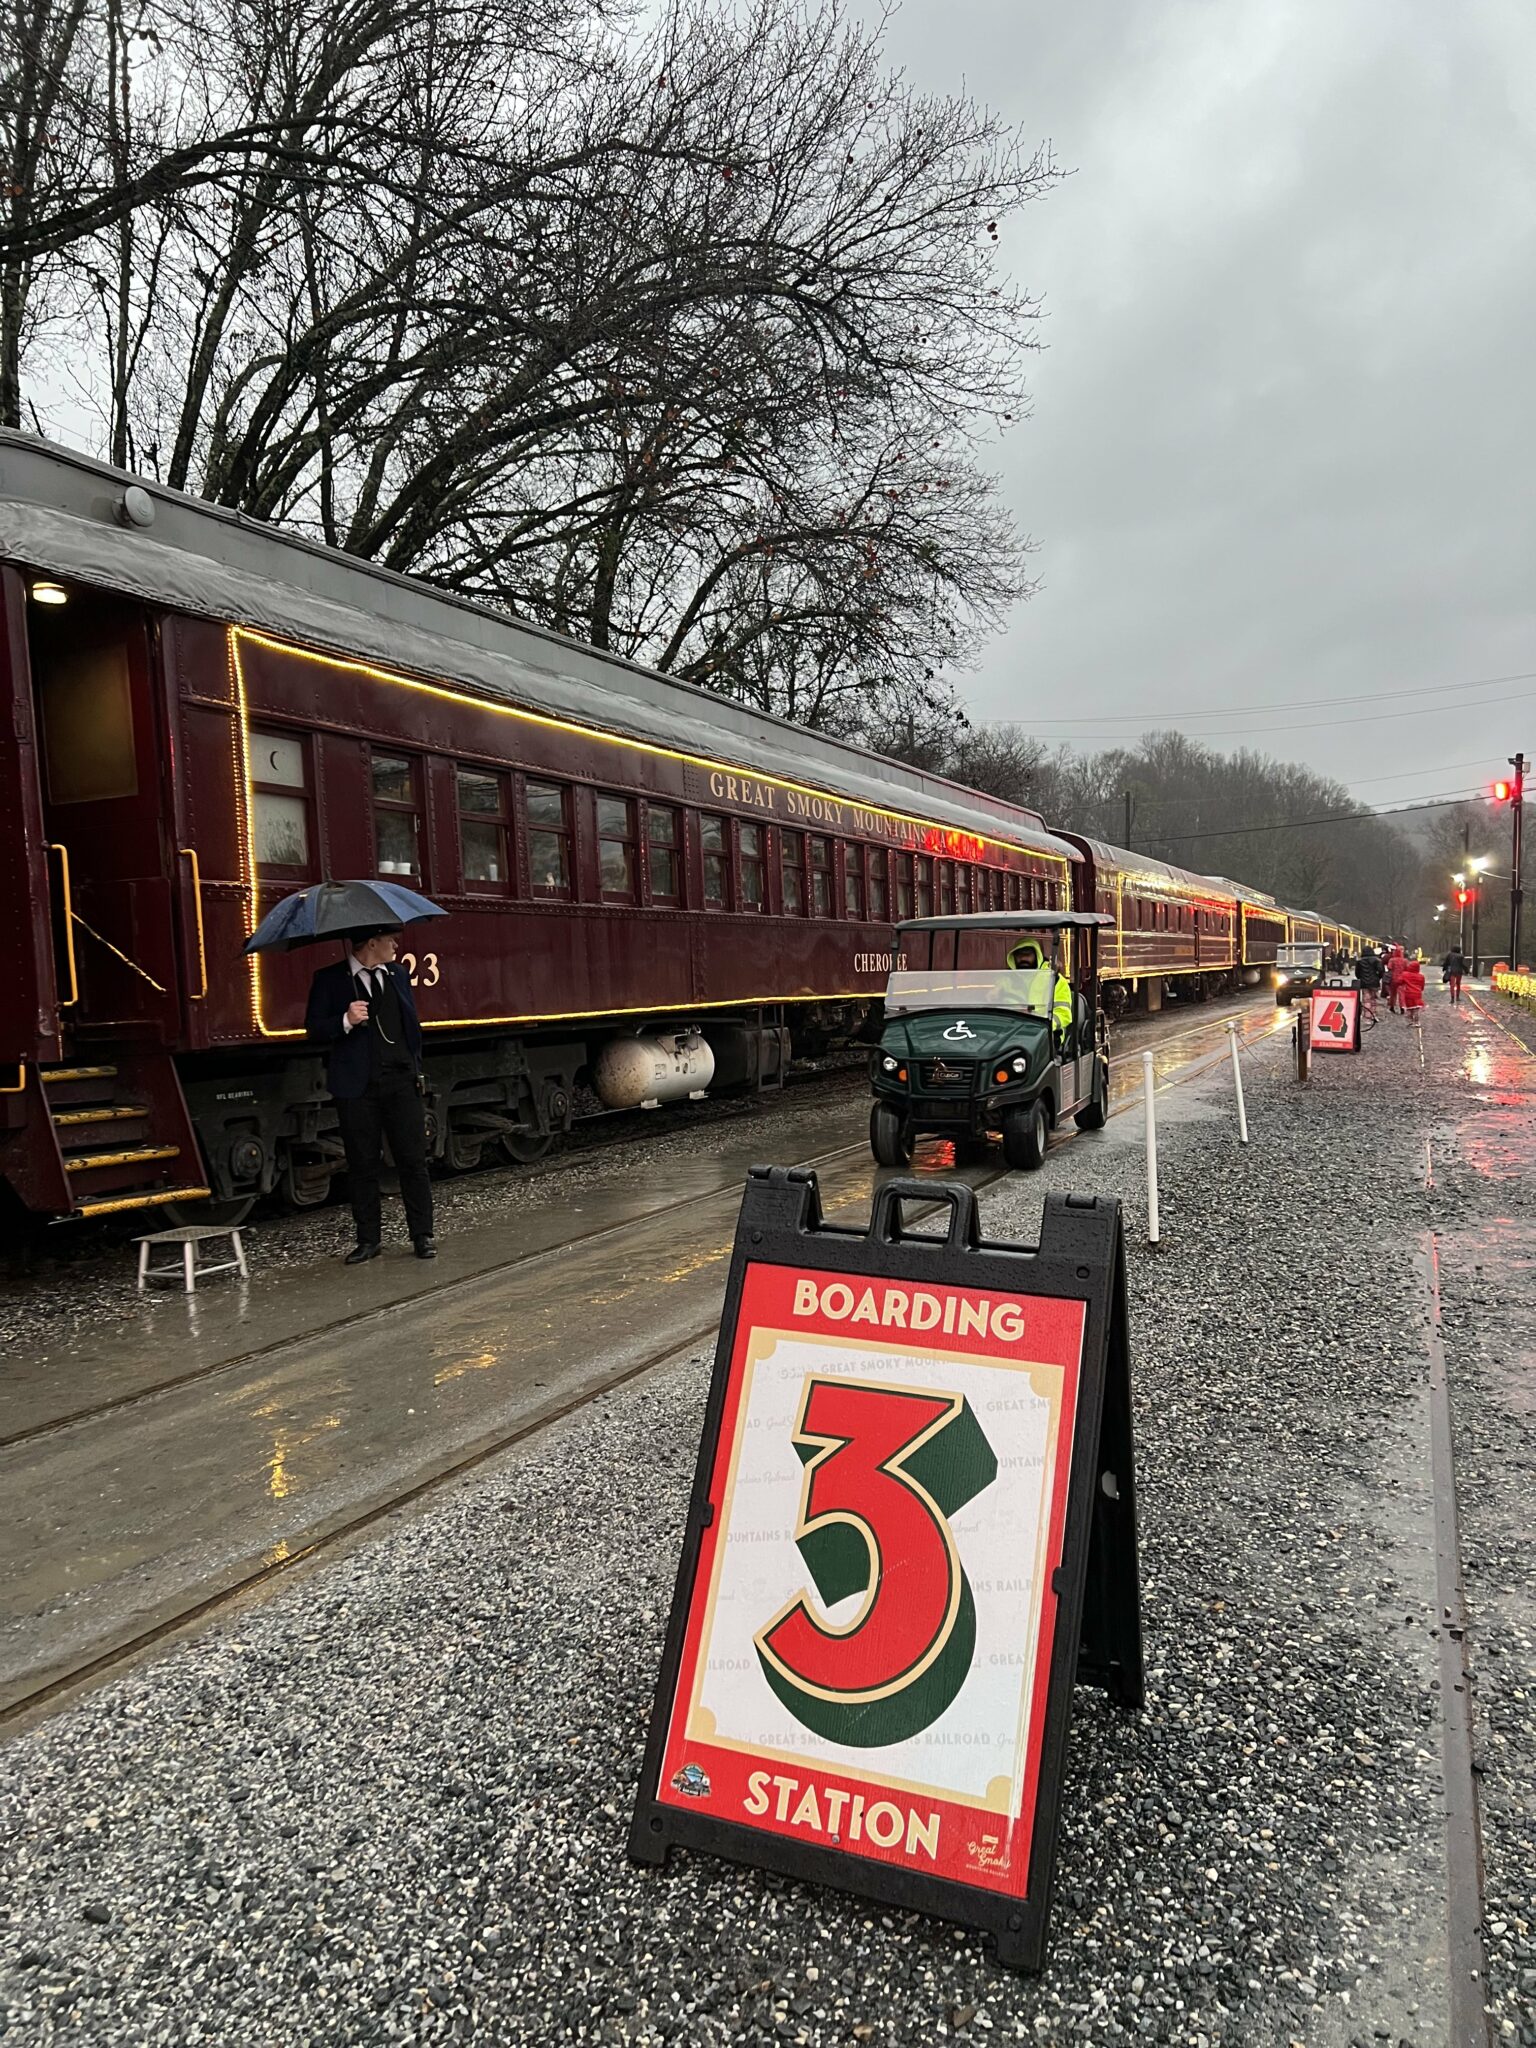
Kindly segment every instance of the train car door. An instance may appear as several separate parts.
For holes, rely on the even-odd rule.
[[[74,589],[62,606],[30,609],[30,659],[36,703],[61,1023],[64,1031],[103,1034],[115,1030],[169,1042],[176,1037],[180,1019],[172,879],[163,797],[165,746],[154,686],[147,622],[142,611],[101,594]]]
[[[48,879],[26,643],[27,596],[23,579],[13,568],[0,571],[3,614],[0,618],[0,827],[0,943],[4,947],[5,970],[0,979],[0,1129],[25,1092],[27,1063],[58,1059],[59,1047],[48,913]]]

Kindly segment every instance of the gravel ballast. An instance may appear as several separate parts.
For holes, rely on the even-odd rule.
[[[1511,1249],[1470,1254],[1512,1216],[1530,1281],[1529,1209],[1514,1210],[1509,1182],[1531,1167],[1533,1120],[1464,1073],[1470,1024],[1435,1007],[1426,1025],[1426,1070],[1408,1028],[1385,1019],[1360,1061],[1336,1061],[1298,1091],[1275,1040],[1246,1069],[1253,1147],[1238,1153],[1225,1073],[1163,1099],[1163,1249],[1146,1251],[1134,1115],[982,1195],[988,1234],[1033,1238],[1046,1187],[1126,1195],[1149,1702],[1134,1718],[1082,1690],[1069,1749],[1051,1957],[1040,1980],[1008,1977],[969,1934],[682,1853],[662,1876],[631,1869],[622,1853],[703,1407],[708,1359],[683,1359],[598,1402],[355,1549],[18,1737],[0,1755],[0,1828],[8,1847],[0,1948],[0,2026],[7,2041],[161,2043],[929,2041],[952,2038],[1439,2044],[1446,2036],[1445,1910],[1422,1250],[1430,1226],[1447,1233],[1442,1282],[1464,1475],[1463,1522],[1479,1715],[1486,1718],[1489,1939],[1496,2038],[1536,2043],[1529,1915],[1532,1770],[1530,1388],[1498,1341]],[[1496,1366],[1508,1399],[1496,1427],[1486,1393]],[[1478,1153],[1485,1138],[1510,1159],[1499,1180]]]

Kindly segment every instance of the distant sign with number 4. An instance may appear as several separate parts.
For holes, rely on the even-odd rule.
[[[1325,989],[1315,989],[1310,998],[1310,1039],[1313,1052],[1359,1052],[1361,1046],[1359,990],[1350,989]]]

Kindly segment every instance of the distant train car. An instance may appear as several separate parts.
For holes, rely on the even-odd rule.
[[[1115,919],[1113,930],[1105,929],[1100,938],[1100,974],[1106,1010],[1118,1015],[1138,1000],[1158,1007],[1165,998],[1200,1001],[1236,985],[1240,972],[1237,900],[1229,884],[1100,841],[1069,834],[1087,857],[1091,907]]]

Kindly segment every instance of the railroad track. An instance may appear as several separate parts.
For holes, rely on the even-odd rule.
[[[266,1589],[277,1579],[314,1563],[389,1517],[634,1379],[707,1342],[718,1325],[713,1301],[709,1316],[586,1385],[571,1397],[549,1401],[511,1426],[494,1430],[313,1533],[282,1545],[207,1594],[187,1599],[141,1628],[16,1693],[0,1707],[0,1727],[27,1722],[174,1636]],[[326,1337],[339,1349],[349,1336],[427,1301],[443,1305],[492,1279],[557,1267],[562,1258],[636,1228],[631,1218],[568,1235],[559,1243],[504,1261],[496,1267],[421,1290],[406,1301],[363,1311],[93,1404],[0,1439],[0,1449],[63,1436],[203,1383],[240,1373],[250,1377],[280,1366],[285,1356]],[[1163,1046],[1219,1030],[1222,1043],[1205,1056],[1197,1054],[1158,1084],[1161,1091],[1194,1081],[1228,1056],[1222,1019],[1162,1039]],[[737,1194],[741,1178],[731,1178],[645,1213],[647,1227]],[[825,1170],[869,1157],[863,1138],[802,1157],[796,1164]],[[1000,1160],[996,1166],[966,1167],[962,1176],[980,1192],[1008,1176]],[[1111,1102],[1111,1118],[1140,1106],[1140,1087],[1132,1087]],[[1271,1017],[1243,1036],[1253,1040],[1274,1030]]]

